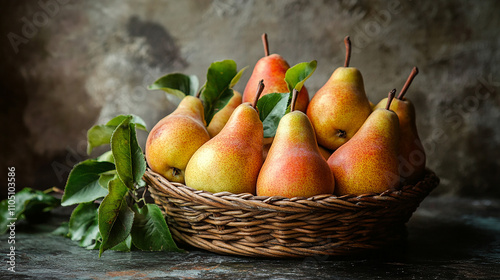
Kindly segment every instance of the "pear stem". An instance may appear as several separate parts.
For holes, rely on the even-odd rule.
[[[269,56],[269,46],[267,37],[267,33],[263,33],[261,37],[263,44],[264,48],[265,56]]]
[[[264,80],[263,79],[259,81],[257,92],[253,102],[252,105],[253,108],[256,108],[256,106],[258,99],[259,99],[262,92],[265,86],[264,87],[264,82],[263,82]]]
[[[407,90],[415,77],[419,72],[417,67],[413,67],[413,68],[402,89],[399,94],[398,93],[397,99],[402,100]]]
[[[349,67],[350,60],[351,54],[351,42],[349,36],[346,36],[344,39],[345,46],[346,50],[346,55],[345,60],[344,67]]]
[[[390,91],[388,95],[388,99],[386,107],[387,110],[390,110],[390,105],[395,96],[396,90],[397,89],[394,89]]]
[[[201,93],[202,89],[200,89],[195,96],[196,98],[200,98]]]
[[[297,89],[293,89],[292,94],[292,98],[290,106],[290,112],[293,112],[295,110],[296,98],[297,100],[298,93]]]

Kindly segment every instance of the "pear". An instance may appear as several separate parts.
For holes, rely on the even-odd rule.
[[[373,112],[373,110],[374,110],[376,105],[372,102],[370,100],[369,102],[371,108]]]
[[[211,138],[212,138],[218,134],[226,124],[235,108],[242,103],[242,97],[241,93],[237,92],[238,91],[233,90],[233,95],[226,105],[219,111],[215,114],[207,127],[209,133]]]
[[[207,142],[196,151],[190,160],[186,168],[186,185],[195,189],[208,191],[214,193],[226,191],[234,193],[248,193],[255,194],[255,188],[258,175],[263,162],[263,125],[259,118],[259,115],[255,107],[258,98],[264,86],[261,80],[259,84],[259,90],[253,103],[243,103],[236,108],[230,117],[223,129],[214,137]]]
[[[289,92],[287,84],[285,81],[285,76],[286,72],[290,67],[286,60],[281,56],[277,54],[269,54],[269,50],[267,38],[267,34],[263,33],[262,38],[265,52],[265,56],[260,59],[256,64],[243,92],[243,102],[252,102],[255,97],[255,89],[257,87],[260,80],[264,79],[266,85],[264,90],[260,96],[263,96],[270,93],[284,93]],[[305,86],[303,86],[299,94],[297,102],[297,109],[305,113],[309,102],[309,95]]]
[[[320,153],[323,157],[324,158],[326,159],[324,160],[328,160],[332,153],[331,151],[319,145],[318,145]]]
[[[331,150],[335,150],[352,138],[365,121],[372,111],[370,104],[366,95],[362,76],[359,70],[353,67],[349,67],[350,53],[350,41],[348,36],[344,39],[346,47],[346,58],[344,67],[340,67],[335,70],[329,79],[316,93],[311,100],[307,110],[307,114],[316,132],[319,145]]]
[[[199,98],[191,96],[185,96],[176,109],[170,114],[162,119],[153,127],[148,136],[145,148],[145,154],[147,162],[150,168],[170,181],[175,182],[184,183],[184,179],[185,169],[188,162],[197,149],[210,139],[208,132],[205,126],[204,111],[202,103]]]
[[[298,95],[295,89],[292,100],[291,112],[287,113],[280,121],[273,141],[259,175],[257,182],[257,195],[262,196],[281,196],[290,198],[295,197],[308,197],[321,194],[332,194],[335,186],[333,176],[326,161],[320,153],[316,139],[314,130],[306,114],[300,111],[294,111],[296,95]]]
[[[365,122],[359,130],[350,140],[335,151],[333,153],[327,161],[333,173],[335,180],[335,194],[339,196],[349,194],[359,195],[371,193],[379,193],[389,189],[398,187],[399,183],[399,174],[398,161],[400,134],[398,117],[393,111],[389,110],[390,103],[394,96],[396,90],[390,92],[386,108],[378,108],[367,118]]]
[[[401,135],[399,159],[400,166],[399,171],[403,181],[409,183],[414,182],[422,178],[426,165],[426,155],[417,130],[415,108],[411,101],[404,97],[407,90],[414,78],[418,73],[418,68],[414,67],[402,89],[396,98],[391,102],[390,109],[394,111],[398,116],[399,120]],[[383,107],[387,103],[387,99],[383,99],[377,104],[375,108]]]

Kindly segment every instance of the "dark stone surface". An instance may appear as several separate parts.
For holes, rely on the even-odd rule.
[[[451,197],[429,197],[421,205],[408,224],[408,239],[402,247],[351,257],[312,257],[301,259],[262,259],[219,255],[190,248],[188,253],[143,252],[139,251],[127,252],[106,251],[99,260],[97,251],[90,251],[79,247],[72,241],[50,233],[60,222],[68,219],[67,214],[54,213],[48,223],[37,225],[25,225],[16,229],[16,273],[12,274],[7,270],[6,259],[7,244],[5,236],[1,240],[1,250],[3,258],[1,279],[200,279],[379,279],[500,279],[500,200],[476,200]]]

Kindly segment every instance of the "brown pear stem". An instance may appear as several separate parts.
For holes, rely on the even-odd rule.
[[[202,89],[200,89],[195,96],[196,98],[200,98],[201,93]]]
[[[396,90],[397,89],[394,89],[390,91],[388,95],[388,99],[386,107],[387,110],[390,110],[390,105],[395,96]]]
[[[263,79],[259,81],[257,92],[252,104],[252,107],[255,108],[256,108],[256,106],[258,99],[259,99],[262,92],[265,86],[264,87],[264,82],[263,82],[264,80]]]
[[[346,55],[345,60],[344,67],[349,67],[350,60],[351,54],[351,42],[349,36],[346,36],[344,40],[346,51]]]
[[[263,33],[265,34],[261,34],[263,35],[261,36],[264,48],[265,56],[269,56],[269,48],[267,36],[267,33]]]
[[[298,93],[297,89],[293,89],[292,94],[292,98],[290,106],[290,112],[293,112],[295,110],[295,106],[298,94]]]
[[[402,89],[399,94],[398,93],[397,99],[402,100],[405,94],[412,82],[415,77],[419,72],[417,67],[413,67],[413,68]]]

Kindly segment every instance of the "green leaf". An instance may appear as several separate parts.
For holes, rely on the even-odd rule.
[[[130,115],[118,126],[113,133],[111,140],[111,149],[115,162],[117,174],[124,184],[130,189],[134,189],[134,184],[143,185],[142,177],[146,169],[146,164],[142,150],[139,145],[137,140],[136,133],[135,124],[131,122],[132,118]]]
[[[23,197],[19,197],[19,192],[16,196],[19,200],[21,205],[21,201],[24,200],[24,210],[22,213],[21,217],[24,216],[26,220],[31,221],[38,222],[43,215],[49,212],[56,207],[60,206],[60,200],[50,195],[37,190],[30,190],[30,192],[23,193]]]
[[[300,63],[292,67],[287,70],[285,76],[285,80],[288,86],[289,92],[292,93],[293,89],[297,89],[297,92],[301,90],[305,82],[314,72],[317,66],[317,62],[318,61],[314,60],[308,63],[306,62]]]
[[[115,169],[115,164],[108,162],[100,162],[94,159],[90,159],[79,163],[73,168],[69,175],[62,201],[61,205],[66,206],[79,203],[89,202],[107,195],[108,191],[100,186],[99,183],[100,175],[108,171]]]
[[[107,124],[103,125],[96,125],[90,128],[87,133],[87,154],[91,154],[92,150],[96,147],[110,143],[111,136],[116,127],[128,117],[132,117],[131,123],[135,123],[138,129],[147,130],[145,122],[140,117],[133,115],[119,115],[114,118],[110,120]]]
[[[264,137],[267,138],[274,137],[280,120],[286,114],[288,106],[289,98],[290,93],[273,93],[262,96],[257,102],[257,106],[259,113],[259,117],[263,124],[264,133]]]
[[[92,202],[79,204],[73,211],[69,221],[68,228],[68,236],[71,240],[78,241],[81,247],[87,247],[92,245],[96,243],[98,239],[99,230],[98,223],[98,209],[97,204]]]
[[[112,153],[112,151],[110,150],[97,157],[96,160],[100,162],[104,161],[114,163],[114,159]]]
[[[99,252],[99,257],[106,250],[114,247],[124,241],[129,236],[132,226],[134,218],[134,213],[127,205],[126,200],[127,188],[118,177],[110,182],[108,187],[109,193],[102,202],[98,210],[98,221],[99,231],[102,237],[102,241]]]
[[[162,90],[168,94],[175,95],[181,99],[187,95],[195,96],[196,95],[199,84],[198,78],[193,75],[189,76],[181,73],[172,73],[161,77],[148,87],[149,90]]]
[[[143,152],[138,142],[136,131],[136,124],[130,124],[131,142],[131,150],[133,170],[133,175],[134,183],[141,187],[145,186],[145,182],[142,179],[147,167],[145,157]]]
[[[10,195],[4,200],[0,201],[0,234],[5,233],[9,228],[7,227],[10,222],[23,219],[29,219],[36,220],[40,215],[49,211],[60,205],[60,200],[39,190],[34,190],[30,188],[25,188],[20,191],[12,195]]]
[[[117,245],[111,248],[111,250],[116,251],[126,252],[130,252],[132,247],[132,239],[131,235],[127,235],[129,236],[123,241]]]
[[[110,138],[115,128],[115,126],[105,125],[96,125],[92,127],[87,131],[87,154],[89,154],[90,155],[94,148],[102,145],[109,144],[110,142]]]
[[[131,233],[133,243],[138,248],[145,251],[161,251],[184,252],[184,250],[179,249],[176,245],[171,235],[167,225],[159,207],[155,204],[147,204],[143,207],[139,209],[136,205],[133,209],[135,213],[134,222]]]
[[[229,87],[229,88],[233,88],[239,81],[241,77],[244,72],[248,67],[247,65],[246,67],[245,67],[238,72],[231,81]]]
[[[215,114],[217,112],[224,107],[233,95],[233,91],[231,88],[234,79],[238,80],[237,76],[238,76],[236,63],[232,60],[221,61],[212,63],[208,69],[207,74],[207,80],[201,93],[200,97],[203,102],[205,115],[205,119],[208,125]]]
[[[132,123],[136,124],[137,128],[138,128],[142,130],[147,131],[146,124],[144,120],[138,116],[137,116],[133,114],[128,114],[130,115],[119,115],[110,120],[106,125],[108,125],[116,127],[120,125],[124,120],[131,117],[130,123]]]
[[[69,222],[64,222],[60,224],[60,226],[53,231],[52,230],[51,234],[61,236],[68,237],[69,231]]]
[[[107,174],[105,173],[100,175],[98,182],[101,187],[107,190],[108,188],[108,184],[111,180],[115,178],[116,174]]]
[[[98,250],[101,246],[102,242],[102,238],[100,233],[98,230],[94,244],[91,245],[86,247],[85,248],[89,250]]]

